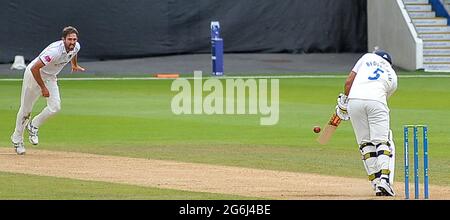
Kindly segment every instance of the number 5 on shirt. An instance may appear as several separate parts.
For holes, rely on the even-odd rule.
[[[378,68],[373,72],[374,76],[369,76],[368,79],[371,80],[377,80],[380,76],[381,73],[385,73],[384,72],[382,69]]]

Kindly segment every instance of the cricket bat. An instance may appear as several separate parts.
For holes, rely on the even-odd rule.
[[[322,144],[323,145],[327,143],[331,138],[339,124],[340,124],[341,120],[336,114],[337,113],[333,113],[333,114],[328,122],[324,127],[320,135],[317,139],[318,143]]]

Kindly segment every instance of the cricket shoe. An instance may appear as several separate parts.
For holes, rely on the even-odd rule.
[[[377,186],[375,190],[375,195],[378,196],[384,196],[384,194],[380,189],[379,190]]]
[[[377,188],[375,191],[375,195],[378,196],[392,196],[390,194],[384,191],[381,191],[381,190]]]
[[[20,155],[25,155],[26,150],[25,149],[24,143],[23,142],[15,143],[13,141],[13,145],[17,154]]]
[[[382,180],[377,186],[377,188],[380,192],[381,190],[380,196],[395,196],[395,192],[394,191],[390,185],[389,183],[384,180]]]
[[[38,132],[38,128],[33,126],[30,121],[30,123],[27,124],[26,128],[28,132],[29,136],[29,140],[31,144],[36,145],[39,143]]]
[[[371,185],[374,191],[375,191],[375,195],[377,196],[381,196],[384,194],[380,191],[382,190],[379,190],[377,186],[380,182],[380,178],[375,178],[375,179],[371,181]]]

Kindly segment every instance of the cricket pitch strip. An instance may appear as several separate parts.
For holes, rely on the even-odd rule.
[[[371,189],[369,182],[363,178],[349,178],[292,172],[267,170],[203,164],[172,161],[98,155],[94,154],[28,149],[26,156],[17,156],[12,149],[8,148],[0,148],[0,171],[35,175],[67,178],[92,181],[99,181],[169,189],[216,193],[255,197],[264,199],[287,200],[364,200],[387,199],[404,199],[404,182],[395,182],[394,187],[397,197],[376,197]],[[450,199],[450,187],[430,185],[430,199]]]

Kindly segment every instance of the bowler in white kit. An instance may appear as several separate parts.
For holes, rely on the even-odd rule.
[[[393,184],[394,178],[395,147],[390,126],[389,110],[387,101],[397,89],[397,77],[396,73],[392,67],[392,59],[388,52],[381,50],[377,50],[372,53],[368,53],[362,56],[357,62],[350,73],[345,83],[344,90],[344,94],[340,94],[338,98],[337,113],[344,121],[350,119],[362,157],[363,163],[376,196],[394,196]]]
[[[57,83],[57,76],[66,64],[71,62],[72,71],[82,71],[86,70],[77,64],[77,54],[80,50],[80,45],[78,42],[78,32],[75,27],[68,26],[63,29],[62,34],[62,39],[52,43],[43,50],[27,67],[24,73],[21,96],[21,104],[17,116],[15,129],[11,139],[14,147],[17,154],[22,155],[26,152],[23,139],[23,134],[25,129],[28,131],[30,144],[38,145],[38,129],[48,118],[58,113],[61,109],[61,102],[58,84]],[[33,106],[40,96],[47,98],[47,106],[37,115],[31,120],[31,114]]]

